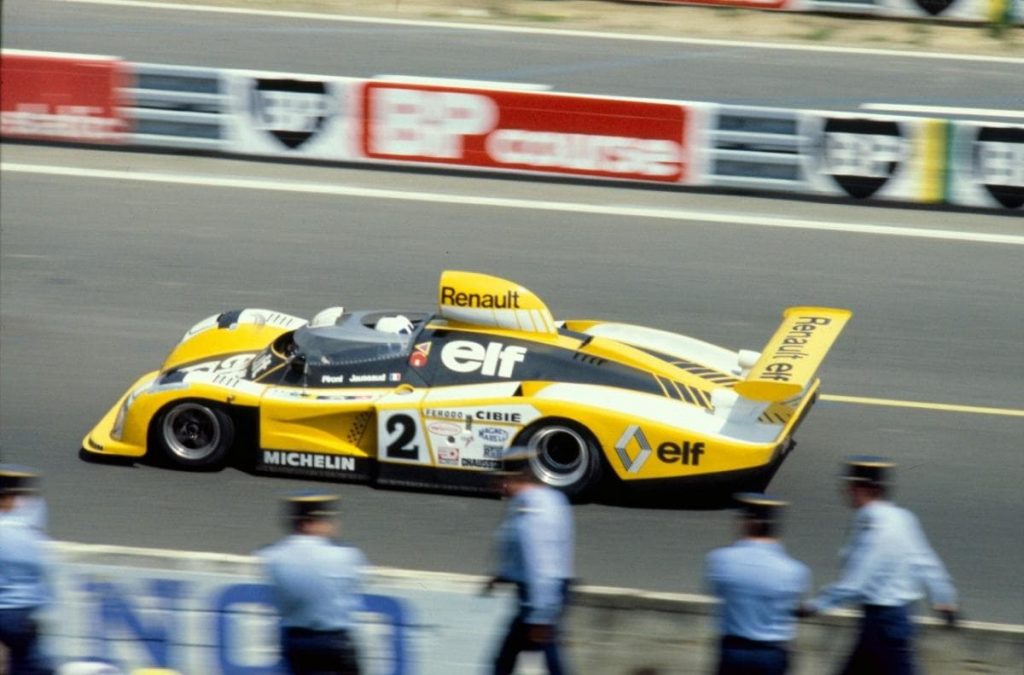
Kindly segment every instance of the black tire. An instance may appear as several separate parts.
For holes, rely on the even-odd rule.
[[[219,405],[199,400],[184,400],[170,404],[157,415],[152,429],[151,440],[160,460],[171,466],[181,468],[215,470],[224,466],[234,440],[235,430],[232,418]]]
[[[582,500],[596,489],[604,473],[603,461],[600,450],[589,431],[577,423],[566,419],[553,418],[539,421],[528,427],[520,435],[516,443],[528,450],[530,468],[535,477],[543,483],[562,492],[575,501]]]

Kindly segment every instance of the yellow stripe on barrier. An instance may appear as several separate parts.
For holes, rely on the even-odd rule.
[[[946,160],[947,155],[946,148],[949,138],[948,130],[950,122],[940,119],[922,119],[918,161],[921,171],[921,189],[920,200],[925,203],[938,203],[945,200],[946,173],[949,169]]]

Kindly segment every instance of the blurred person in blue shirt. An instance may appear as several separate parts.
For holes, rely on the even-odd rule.
[[[51,565],[47,548],[49,540],[26,515],[22,500],[35,494],[36,473],[21,467],[8,466],[0,468],[0,642],[8,652],[9,672],[20,675],[47,675],[53,672],[47,658],[40,650],[38,633],[34,618],[35,613],[51,600],[50,583]]]
[[[713,550],[706,556],[705,583],[721,603],[718,612],[720,639],[717,675],[783,675],[789,667],[788,643],[795,635],[795,612],[802,596],[810,589],[810,572],[806,565],[790,557],[779,540],[780,512],[786,503],[763,494],[746,493],[735,496],[740,510],[741,539],[729,546]]]
[[[859,456],[847,459],[844,474],[845,494],[850,506],[856,510],[851,535],[841,554],[843,569],[840,579],[821,590],[819,594],[800,608],[799,616],[808,616],[843,604],[856,603],[862,607],[863,615],[854,649],[840,672],[845,675],[912,675],[915,671],[912,643],[913,633],[910,608],[927,591],[935,609],[951,627],[956,623],[956,592],[944,566],[929,544],[916,517],[911,512],[888,501],[890,473],[895,465],[886,458]]]
[[[483,590],[488,593],[496,583],[513,583],[517,588],[518,606],[494,660],[493,671],[496,675],[513,673],[520,651],[542,651],[549,673],[557,675],[567,671],[559,645],[559,626],[567,603],[569,584],[573,576],[574,532],[571,506],[562,492],[538,482],[526,461],[505,461],[507,470],[496,476],[503,493],[508,499],[506,514],[495,535],[498,555],[498,571]]]
[[[354,612],[362,608],[361,592],[366,563],[363,553],[357,548],[337,544],[332,539],[337,533],[337,496],[307,493],[286,498],[286,518],[290,534],[279,542],[258,552],[272,586],[274,601],[282,622],[281,650],[290,671],[296,675],[347,675],[359,673],[358,656],[353,638]]]

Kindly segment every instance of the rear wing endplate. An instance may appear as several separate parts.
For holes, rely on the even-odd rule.
[[[825,356],[852,315],[851,311],[844,309],[817,307],[790,307],[783,313],[783,321],[744,380],[733,385],[736,393],[745,398],[757,401],[772,402],[786,401],[800,394],[812,381]]]

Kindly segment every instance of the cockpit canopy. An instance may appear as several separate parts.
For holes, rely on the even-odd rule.
[[[336,366],[365,364],[399,358],[409,354],[414,336],[430,317],[428,313],[385,311],[372,311],[338,312],[331,322],[321,320],[296,330],[293,338],[296,352],[304,357],[308,365],[315,366]]]

